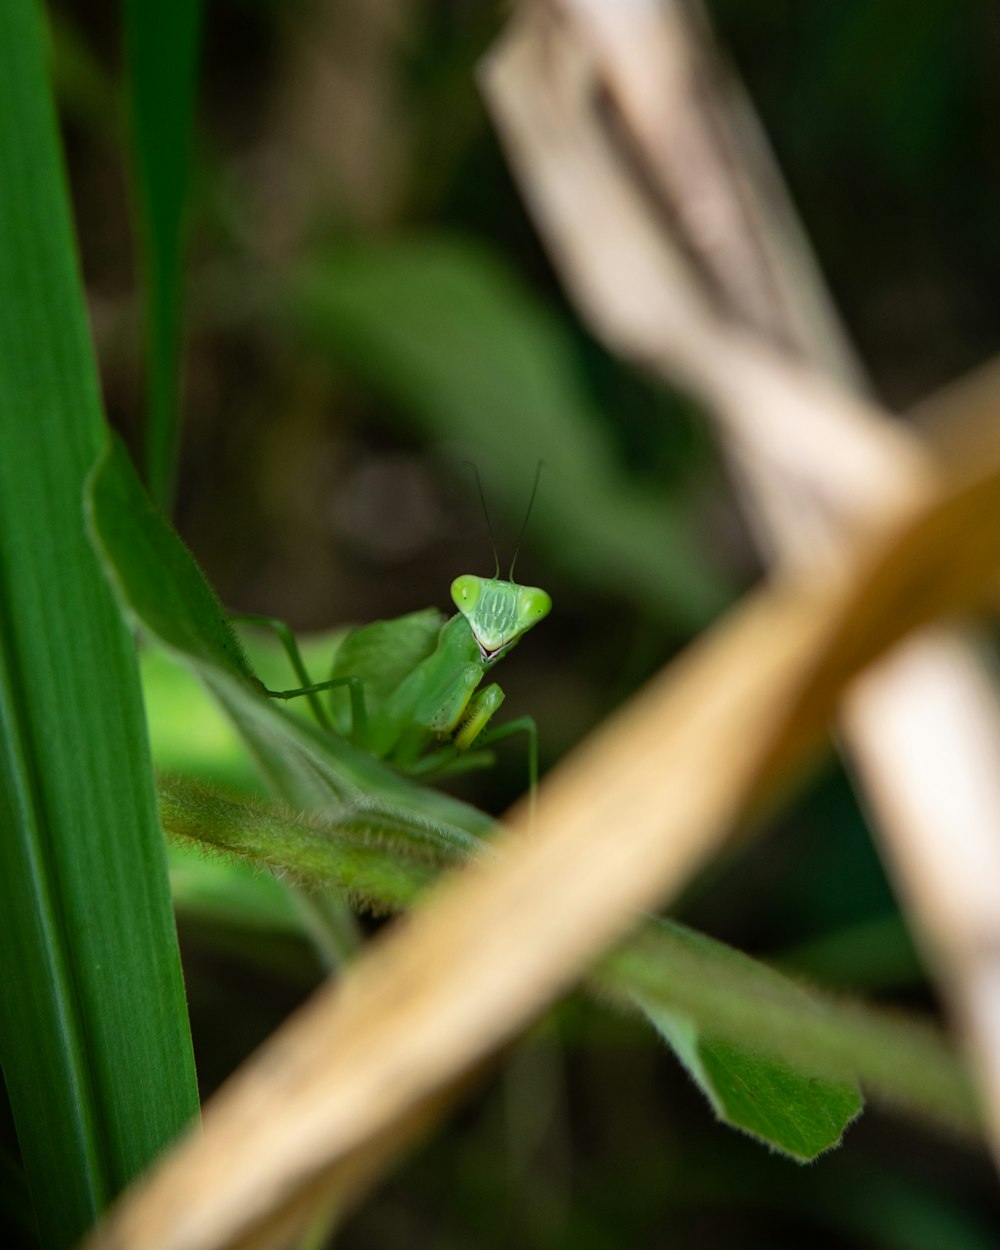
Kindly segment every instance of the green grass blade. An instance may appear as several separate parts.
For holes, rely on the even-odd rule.
[[[188,1122],[198,1107],[192,1055],[133,646],[85,537],[82,504],[83,483],[103,440],[99,390],[88,337],[45,61],[42,16],[36,0],[9,0],[0,6],[0,447],[0,916],[0,1054],[43,1244],[58,1247],[73,1243],[102,1207]]]
[[[125,24],[138,233],[145,284],[145,352],[147,415],[146,472],[152,495],[166,509],[172,497],[178,444],[182,282],[181,265],[183,218],[188,183],[201,17],[201,0],[123,0]]]

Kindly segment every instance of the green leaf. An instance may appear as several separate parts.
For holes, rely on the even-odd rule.
[[[692,1018],[637,995],[633,998],[664,1038],[707,1098],[719,1119],[799,1161],[808,1162],[839,1143],[846,1125],[861,1112],[862,1099],[855,1083],[825,1080],[797,1070],[791,1065],[732,1042],[704,1037]]]
[[[145,281],[145,327],[147,418],[147,472],[152,495],[165,507],[172,495],[178,437],[179,372],[181,332],[181,260],[183,213],[187,190],[201,18],[201,0],[123,0],[140,252]]]
[[[85,535],[82,510],[83,479],[102,447],[103,424],[46,71],[42,16],[35,0],[10,0],[0,6],[0,410],[0,869],[0,1054],[42,1242],[53,1247],[73,1244],[112,1197],[190,1121],[199,1104],[133,647]]]
[[[672,921],[647,921],[629,943],[603,960],[594,975],[599,986],[650,1014],[665,1012],[669,1017],[691,1022],[702,1040],[736,1046],[752,1058],[765,1058],[812,1080],[859,1085],[870,1097],[968,1137],[979,1134],[977,1104],[967,1071],[940,1032],[923,1020],[888,1013],[810,990],[783,974],[723,944]]]
[[[311,257],[291,289],[292,307],[317,340],[393,398],[432,438],[474,445],[503,491],[502,500],[514,524],[521,522],[528,485],[538,459],[546,461],[546,475],[533,522],[533,538],[553,562],[587,584],[635,596],[675,624],[698,627],[718,612],[731,593],[690,527],[690,510],[642,495],[617,463],[599,416],[580,381],[570,339],[562,323],[486,249],[456,238],[427,237],[408,241],[352,246]]]
[[[253,684],[256,680],[235,631],[196,562],[142,487],[121,440],[112,435],[107,453],[96,467],[87,497],[91,524],[112,575],[131,615],[168,648],[197,662],[235,675]]]

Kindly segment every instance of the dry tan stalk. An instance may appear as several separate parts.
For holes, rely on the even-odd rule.
[[[709,46],[695,3],[637,0],[611,6],[596,0],[553,0],[523,9],[489,62],[485,78],[488,98],[539,223],[589,321],[615,350],[695,390],[710,406],[763,546],[778,560],[816,569],[836,558],[849,531],[925,482],[932,462],[924,447],[872,405],[857,403],[819,381],[804,364],[781,359],[780,344],[857,386],[858,373],[843,342],[758,129],[737,87]],[[953,629],[915,639],[851,688],[844,709],[845,732],[904,899],[955,1010],[966,1023],[993,1119],[995,1148],[1000,1156],[1000,997],[992,952],[1000,946],[1000,715],[995,683],[969,641]],[[954,425],[956,407],[981,410],[1000,388],[996,367],[934,405]]]
[[[995,357],[961,378],[943,387],[911,410],[913,420],[937,455],[948,456],[961,448],[966,435],[974,442],[978,428],[1000,411],[1000,358]]]
[[[612,6],[599,0],[555,0],[580,31],[601,71],[601,80],[624,123],[626,144],[633,144],[649,180],[670,207],[671,215],[690,252],[698,258],[703,278],[724,311],[839,378],[853,381],[855,390],[865,389],[863,377],[837,320],[825,288],[754,113],[736,77],[713,45],[708,25],[697,0],[635,0]]]
[[[678,234],[683,237],[717,306],[767,337],[814,358],[807,335],[811,325],[836,326],[825,306],[804,326],[802,319],[802,283],[786,289],[788,275],[812,264],[808,249],[787,233],[772,231],[773,210],[761,204],[761,160],[757,161],[751,180],[744,153],[748,142],[764,148],[748,127],[752,112],[742,108],[740,134],[732,134],[733,108],[725,106],[737,87],[717,56],[709,56],[707,39],[698,37],[697,14],[692,4],[639,0],[612,6],[597,0],[557,0],[558,6],[586,41],[591,57],[600,67],[602,84],[622,120],[622,142],[633,147],[659,197],[670,205]],[[838,372],[850,357],[846,347],[831,336],[827,346]],[[784,206],[784,191],[778,177],[766,182],[767,201]],[[821,281],[813,277],[810,287],[824,300]]]
[[[613,350],[696,392],[707,404],[733,457],[748,473],[782,483],[783,490],[759,492],[777,512],[775,528],[795,543],[780,553],[814,567],[818,556],[834,557],[832,534],[921,488],[927,471],[919,448],[865,400],[845,392],[812,368],[715,309],[688,249],[666,229],[667,209],[651,201],[648,182],[634,178],[634,152],[624,152],[600,107],[599,79],[585,37],[544,3],[522,10],[484,66],[483,84],[497,124],[542,233],[585,317]]]
[[[504,856],[447,879],[423,908],[379,940],[338,986],[327,987],[265,1044],[207,1108],[202,1131],[183,1144],[112,1216],[88,1244],[92,1250],[186,1250],[275,1244],[321,1197],[345,1205],[433,1114],[458,1079],[527,1022],[633,923],[639,911],[665,900],[715,851],[747,809],[773,795],[818,747],[843,681],[911,625],[980,600],[983,586],[1000,573],[1000,531],[984,523],[1000,507],[1000,438],[983,444],[974,469],[863,550],[848,572],[817,582],[788,580],[753,595],[573,754],[543,785],[536,827],[511,834]]]

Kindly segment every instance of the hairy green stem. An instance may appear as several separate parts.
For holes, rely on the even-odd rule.
[[[656,1018],[656,1007],[680,1013],[695,1022],[702,1035],[757,1051],[825,1079],[858,1081],[871,1097],[962,1135],[977,1135],[979,1127],[973,1091],[964,1066],[941,1031],[925,1021],[848,1001],[811,989],[737,951],[674,922],[647,919],[627,943],[600,961],[589,983],[603,997]],[[468,848],[436,835],[433,827],[382,809],[350,806],[323,814],[297,814],[287,805],[239,800],[173,777],[160,782],[161,819],[169,835],[267,866],[303,887],[338,887],[360,904],[381,912],[411,907],[444,868],[461,866],[476,853],[493,854],[488,843],[470,837]]]

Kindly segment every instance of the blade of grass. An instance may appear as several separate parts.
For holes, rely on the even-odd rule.
[[[181,260],[184,207],[187,194],[201,17],[201,0],[123,0],[127,55],[135,188],[141,260],[145,283],[145,353],[147,413],[146,475],[153,497],[167,510],[173,493],[179,426],[179,372],[181,349],[180,319],[182,296]]]
[[[43,1245],[62,1247],[74,1243],[102,1207],[170,1141],[198,1109],[192,1054],[132,643],[84,535],[82,483],[104,440],[98,386],[88,337],[45,61],[41,11],[35,0],[12,0],[0,6],[0,291],[0,628],[0,1055]]]

